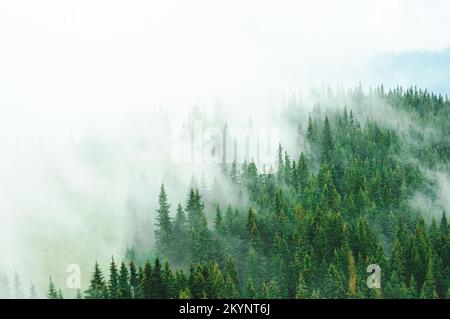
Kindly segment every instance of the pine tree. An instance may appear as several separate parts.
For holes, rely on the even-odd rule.
[[[341,299],[346,298],[347,294],[345,282],[341,272],[332,264],[331,264],[325,277],[325,285],[323,293],[325,297],[335,299],[333,298]]]
[[[109,280],[108,285],[109,298],[114,299],[118,299],[121,297],[120,292],[120,287],[118,270],[114,260],[114,258],[113,257],[110,266],[110,276]]]
[[[25,297],[25,296],[22,289],[22,285],[19,274],[16,272],[15,271],[14,282],[14,295],[16,299],[24,299]]]
[[[126,266],[124,262],[121,263],[121,264],[118,281],[119,287],[119,292],[120,298],[125,299],[131,299],[132,297],[132,291],[130,282],[130,278],[127,267]],[[134,276],[136,275],[135,273]]]
[[[229,299],[235,299],[239,297],[239,292],[231,276],[227,275],[225,279],[224,292],[224,298]]]
[[[257,291],[252,278],[251,276],[248,277],[247,286],[247,295],[246,297],[250,299],[257,299],[258,296]]]
[[[284,183],[285,179],[285,167],[283,157],[283,150],[281,144],[279,144],[278,151],[278,164],[277,177],[278,181],[280,184]]]
[[[250,246],[246,262],[247,264],[247,277],[251,277],[256,290],[257,289],[258,290],[261,286],[264,275],[264,270],[261,258],[254,248]]]
[[[177,265],[184,265],[186,261],[186,252],[188,248],[188,233],[185,213],[180,203],[177,208],[177,211],[173,225],[172,246],[171,250],[172,252],[172,256],[171,260]]]
[[[0,299],[8,299],[11,297],[10,292],[9,281],[7,276],[1,272],[0,273]]]
[[[322,135],[321,144],[321,159],[322,163],[327,163],[331,164],[332,163],[334,147],[331,131],[330,125],[329,122],[328,117],[326,117],[324,122],[324,126]]]
[[[172,237],[172,221],[170,217],[170,208],[164,186],[164,184],[162,184],[159,196],[159,207],[157,210],[157,221],[155,230],[155,234],[158,250],[163,254],[168,254]]]
[[[180,292],[179,299],[191,299],[192,297],[190,290],[186,288],[187,289],[184,289]]]
[[[182,291],[188,287],[188,279],[184,271],[182,270],[176,270],[175,275],[174,284],[175,288],[175,292],[179,294]]]
[[[32,284],[34,283],[31,283],[30,288],[29,299],[38,299],[37,293],[34,285]]]
[[[348,284],[348,296],[351,298],[356,298],[357,296],[357,275],[356,264],[355,259],[351,250],[349,250],[348,253],[348,277],[349,275]]]
[[[306,186],[308,182],[309,176],[308,168],[304,154],[305,153],[301,153],[298,164],[297,168],[298,174],[297,172],[298,178],[298,189],[302,194],[305,190]]]
[[[233,263],[231,256],[228,256],[226,261],[226,265],[225,274],[226,278],[230,278],[237,291],[238,295],[239,293],[239,286],[240,288],[238,276]]]
[[[191,189],[188,198],[186,208],[187,217],[188,223],[191,229],[196,227],[197,226],[201,223],[201,217],[203,212],[203,208],[204,208],[203,204],[201,201],[201,197],[198,191],[198,190]]]
[[[449,232],[449,226],[446,215],[445,210],[442,214],[441,223],[440,221],[440,226],[441,234],[444,236],[448,236]]]
[[[94,272],[91,278],[90,283],[89,289],[85,291],[86,296],[84,297],[87,299],[104,299],[108,298],[108,287],[104,279],[103,275],[101,271],[98,263],[96,261],[95,265]]]
[[[297,286],[296,289],[296,299],[306,299],[308,296],[308,291],[304,278],[302,274],[299,275]]]
[[[230,172],[229,174],[231,179],[233,183],[237,184],[239,182],[238,177],[238,172],[236,160],[233,160],[231,167]]]
[[[258,251],[262,248],[261,247],[260,237],[257,225],[256,215],[252,207],[249,208],[247,219],[247,223],[246,225],[248,237],[248,241],[251,246]]]
[[[315,289],[315,290],[312,291],[311,295],[311,299],[319,299],[323,298],[321,296],[320,291]]]
[[[142,298],[147,299],[152,299],[154,295],[153,292],[153,285],[152,287],[153,281],[153,272],[151,264],[147,261],[144,266],[143,271],[143,277],[141,281],[142,297]]]
[[[311,116],[310,114],[308,117],[308,122],[306,135],[309,142],[309,143],[313,144],[315,142],[316,138],[315,126]]]
[[[392,271],[394,271],[402,278],[406,278],[406,271],[407,263],[405,254],[403,250],[403,248],[398,239],[397,238],[394,242],[394,246],[391,261],[392,259],[392,263],[391,267]]]
[[[156,258],[154,264],[152,271],[151,282],[152,291],[151,296],[152,299],[159,299],[166,298],[166,293],[163,281],[162,270],[161,264],[159,258]]]
[[[162,274],[162,278],[164,295],[163,298],[168,299],[172,299],[172,298],[176,299],[179,295],[180,291],[178,288],[176,280],[174,275],[167,260],[166,260],[163,267]]]
[[[215,230],[220,236],[224,236],[226,233],[226,227],[222,214],[221,210],[219,206],[217,206],[216,209],[215,226]]]
[[[51,277],[50,276],[49,282],[49,286],[47,296],[48,299],[58,299],[58,293],[55,286],[54,282],[53,282]]]
[[[266,282],[263,284],[262,289],[262,298],[265,299],[280,299],[281,297],[281,293],[278,285],[276,281],[272,280],[273,281]]]
[[[191,264],[190,271],[189,270],[188,288],[190,292],[191,297],[195,299],[199,299],[206,298],[205,291],[205,280],[204,275],[202,271],[202,267],[198,264],[195,268],[193,264]]]
[[[209,296],[207,296],[211,299],[221,299],[226,298],[225,293],[225,284],[223,276],[218,264],[214,263],[211,268],[211,292]]]
[[[130,275],[129,282],[132,295],[133,298],[137,298],[138,296],[139,284],[139,280],[138,275],[135,264],[132,262],[131,261],[129,265],[130,273],[129,271]]]
[[[424,282],[421,290],[420,297],[422,299],[434,299],[438,298],[438,295],[436,289],[436,282],[433,273],[433,261],[431,257],[428,262],[428,265],[426,274]]]
[[[191,229],[191,242],[190,246],[191,250],[191,262],[196,263],[206,262],[210,260],[212,255],[211,251],[212,245],[212,234],[208,228],[206,218],[203,212],[201,212],[201,218],[200,222],[196,227]]]
[[[291,161],[289,156],[287,152],[285,152],[284,161],[284,181],[286,184],[291,186],[292,185],[293,177],[291,165]]]

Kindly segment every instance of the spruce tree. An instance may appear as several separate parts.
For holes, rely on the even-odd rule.
[[[188,248],[188,232],[186,218],[185,213],[181,205],[179,203],[173,225],[172,245],[171,249],[172,253],[172,257],[171,260],[174,264],[179,265],[184,265],[187,259],[186,256],[186,252]]]
[[[438,294],[436,288],[436,283],[433,272],[433,261],[431,257],[428,262],[427,270],[425,278],[420,294],[420,298],[423,299],[436,299],[438,298]]]
[[[158,250],[163,254],[168,255],[170,247],[172,236],[172,221],[170,217],[170,207],[167,196],[165,191],[164,184],[162,184],[159,196],[159,207],[157,210],[157,216],[156,218],[157,222],[155,228],[155,234]]]
[[[316,138],[315,126],[311,116],[310,114],[308,117],[308,122],[306,135],[308,142],[312,144],[315,142]]]
[[[250,275],[248,278],[247,285],[246,298],[251,299],[257,299],[258,297],[257,291],[252,278]]]
[[[326,117],[324,122],[324,126],[322,134],[321,145],[321,162],[330,164],[332,163],[334,147],[332,135],[328,117]]]
[[[32,282],[30,285],[30,288],[29,299],[38,299],[37,293],[34,285],[33,284]]]
[[[305,156],[303,152],[302,152],[300,156],[297,168],[298,174],[297,172],[298,178],[298,189],[296,189],[302,193],[303,193],[305,189],[308,182],[309,174]]]
[[[166,298],[166,295],[165,286],[163,282],[162,268],[161,265],[159,258],[156,258],[154,264],[152,271],[151,282],[151,286],[152,290],[151,297],[153,299],[159,299]]]
[[[222,214],[222,212],[219,206],[216,207],[215,226],[215,230],[220,236],[224,236],[226,233],[226,228],[224,220]]]
[[[130,282],[130,278],[128,270],[124,262],[121,263],[121,264],[118,281],[119,287],[119,292],[120,298],[125,299],[131,299],[132,297],[132,291]]]
[[[212,265],[211,272],[211,292],[212,292],[209,298],[214,299],[219,299],[226,298],[225,293],[225,282],[221,270],[220,272],[219,264],[215,263]]]
[[[142,298],[147,299],[151,299],[154,297],[153,290],[152,282],[153,278],[153,272],[151,264],[147,261],[144,266],[143,273],[143,277],[141,281],[142,293]]]
[[[10,290],[9,281],[7,276],[1,272],[0,273],[0,299],[8,299],[11,297]]]
[[[234,286],[239,294],[239,288],[240,288],[238,276],[233,263],[231,256],[228,256],[226,262],[226,264],[225,275],[227,279],[229,277],[232,281]]]
[[[296,299],[306,299],[308,296],[308,292],[306,284],[304,278],[302,274],[300,274],[298,280],[296,290]]]
[[[281,297],[281,293],[277,282],[273,280],[272,281],[266,282],[263,284],[262,289],[262,298],[265,299],[280,299]]]
[[[200,221],[198,225],[191,229],[191,241],[190,245],[191,251],[191,262],[195,263],[199,263],[209,261],[211,258],[212,254],[211,250],[213,241],[211,232],[208,228],[206,218],[202,210],[201,212]]]
[[[187,288],[184,289],[180,292],[179,299],[191,299],[192,297],[192,295],[189,289]]]
[[[118,299],[121,297],[120,292],[120,287],[118,270],[116,264],[114,260],[114,258],[113,257],[110,266],[110,275],[108,285],[109,298],[114,299]]]
[[[102,272],[100,269],[98,262],[96,262],[95,265],[94,272],[91,277],[89,289],[85,291],[86,296],[84,297],[87,299],[107,299],[108,297],[108,286],[104,279]]]
[[[135,264],[132,262],[130,262],[129,266],[130,272],[129,270],[130,275],[129,282],[132,295],[133,298],[137,298],[138,294],[139,284],[140,284],[139,280],[138,275]]]
[[[176,280],[174,275],[167,260],[166,260],[163,267],[162,274],[163,289],[164,293],[163,298],[168,299],[176,298],[179,296],[179,292],[180,292],[177,286]]]
[[[19,274],[16,272],[15,271],[14,282],[14,297],[17,299],[24,299],[25,297],[25,296],[22,289],[22,285]]]
[[[58,299],[58,293],[56,289],[55,285],[51,277],[50,276],[49,282],[49,286],[47,296],[48,299]]]

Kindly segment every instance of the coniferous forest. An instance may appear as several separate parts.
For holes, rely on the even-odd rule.
[[[445,210],[435,213],[423,211],[411,202],[413,194],[420,191],[433,197],[436,185],[424,174],[425,170],[438,168],[448,172],[450,160],[450,102],[446,98],[413,88],[405,91],[400,88],[386,92],[381,87],[366,94],[358,90],[351,91],[353,102],[363,107],[374,95],[414,121],[416,126],[433,130],[432,134],[417,129],[406,133],[357,115],[353,109],[346,107],[338,111],[311,113],[302,133],[308,147],[295,159],[279,145],[277,167],[259,169],[251,160],[243,164],[222,165],[225,175],[240,195],[247,198],[237,203],[222,203],[213,191],[205,193],[194,187],[186,190],[187,196],[185,203],[173,203],[163,184],[160,189],[155,227],[156,245],[153,252],[141,255],[133,248],[129,249],[122,261],[112,259],[108,273],[102,272],[99,265],[95,264],[88,289],[79,292],[77,298],[337,298],[450,298],[450,227]],[[372,271],[370,265],[380,270],[379,284],[367,285]],[[63,298],[51,281],[48,292],[48,298]],[[289,112],[295,112],[294,105]]]
[[[383,304],[406,311],[433,313],[450,300],[450,17],[450,0],[243,0],[89,1],[73,0],[0,0],[0,309],[12,304],[13,313],[49,305],[49,314],[86,316],[99,303],[103,317],[107,311],[128,316],[142,307],[145,316],[187,319],[215,318],[263,318],[324,312],[384,316]]]
[[[380,87],[367,93],[357,89],[350,91],[351,102],[346,107],[309,112],[305,126],[299,125],[298,138],[304,139],[304,147],[296,158],[279,146],[276,167],[258,167],[251,159],[242,164],[221,165],[224,177],[241,199],[235,202],[222,201],[219,190],[205,191],[195,185],[187,189],[185,203],[171,202],[171,195],[162,184],[159,194],[151,194],[158,202],[154,231],[155,245],[153,251],[143,251],[138,247],[130,247],[123,256],[113,256],[110,265],[100,265],[94,260],[89,286],[79,290],[76,297],[89,299],[210,298],[291,298],[306,299],[329,298],[402,298],[450,298],[450,226],[445,209],[438,206],[426,212],[412,199],[419,192],[436,199],[438,185],[425,172],[436,170],[450,172],[450,102],[447,98],[413,88],[405,90],[399,88],[387,91]],[[403,116],[413,123],[412,129],[404,130],[370,118],[364,111],[375,97]],[[47,297],[51,299],[64,298],[63,294],[50,278]],[[299,105],[293,101],[288,108],[289,115],[295,113]],[[329,92],[329,101],[339,101],[335,93]]]

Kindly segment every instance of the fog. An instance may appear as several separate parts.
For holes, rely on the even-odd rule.
[[[356,0],[338,1],[213,1],[209,0],[179,1],[38,1],[17,0],[0,2],[0,270],[10,275],[16,270],[21,274],[25,290],[32,279],[42,295],[50,275],[55,277],[58,285],[63,286],[67,264],[81,264],[85,284],[93,260],[106,261],[113,255],[122,256],[126,247],[137,241],[150,247],[153,238],[134,238],[134,229],[138,226],[152,228],[158,189],[162,181],[166,183],[172,207],[183,200],[192,177],[207,174],[210,184],[219,171],[212,165],[197,165],[174,163],[171,153],[194,106],[205,115],[210,126],[248,127],[283,128],[280,139],[292,150],[292,129],[281,115],[281,108],[289,96],[323,84],[353,86],[361,83],[366,87],[390,80],[389,73],[382,79],[373,69],[373,60],[382,64],[385,56],[427,51],[438,53],[450,46],[450,22],[445,16],[450,10],[449,1],[382,0],[365,3]],[[434,175],[443,189],[449,189],[448,175]],[[403,85],[421,83],[419,78],[404,78],[397,74]]]

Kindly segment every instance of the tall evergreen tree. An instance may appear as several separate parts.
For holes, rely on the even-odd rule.
[[[24,293],[22,289],[22,285],[19,274],[16,272],[15,271],[14,282],[14,297],[17,299],[24,299],[25,297]]]
[[[30,285],[30,288],[29,299],[38,299],[37,293],[34,285],[33,284],[32,282]]]
[[[130,275],[129,282],[132,295],[133,298],[137,298],[138,296],[139,286],[140,282],[138,276],[138,275],[135,264],[132,262],[130,262],[129,267],[130,271],[129,272]]]
[[[331,164],[332,163],[334,147],[332,135],[328,117],[326,117],[324,122],[324,126],[322,135],[321,144],[321,160],[323,163],[327,163]]]
[[[56,289],[55,285],[51,277],[50,276],[49,282],[49,286],[47,296],[48,299],[58,299],[58,293]]]
[[[187,262],[186,253],[187,249],[188,251],[189,237],[185,213],[181,205],[179,203],[173,225],[172,245],[171,246],[172,257],[171,260],[177,265],[183,265]]]
[[[121,297],[120,290],[119,275],[118,270],[113,257],[110,266],[110,276],[108,284],[108,288],[109,296],[112,299],[118,299]]]
[[[162,267],[159,258],[156,258],[154,264],[152,272],[151,281],[151,287],[152,289],[151,298],[155,299],[159,299],[166,298],[166,294],[165,287],[163,281]]]
[[[144,266],[143,271],[143,276],[141,280],[140,279],[142,292],[142,298],[146,299],[150,299],[154,297],[153,288],[153,270],[151,265],[149,261],[147,261]]]
[[[89,289],[85,291],[86,296],[84,297],[87,299],[105,299],[109,297],[108,290],[108,286],[105,280],[99,265],[96,261],[95,265],[94,272],[91,277]]]
[[[428,262],[427,270],[425,278],[420,294],[420,298],[423,299],[434,299],[438,298],[438,294],[436,288],[436,283],[433,272],[433,261],[431,257]]]
[[[132,297],[132,291],[130,282],[130,278],[128,270],[124,262],[122,262],[120,268],[119,276],[118,280],[119,288],[119,292],[120,298],[125,299],[131,299]],[[136,275],[135,273],[134,276]]]
[[[157,211],[155,235],[157,243],[157,247],[162,254],[168,254],[172,237],[172,233],[173,229],[172,221],[170,217],[170,207],[167,196],[165,191],[164,184],[162,184],[159,196],[159,207]]]

